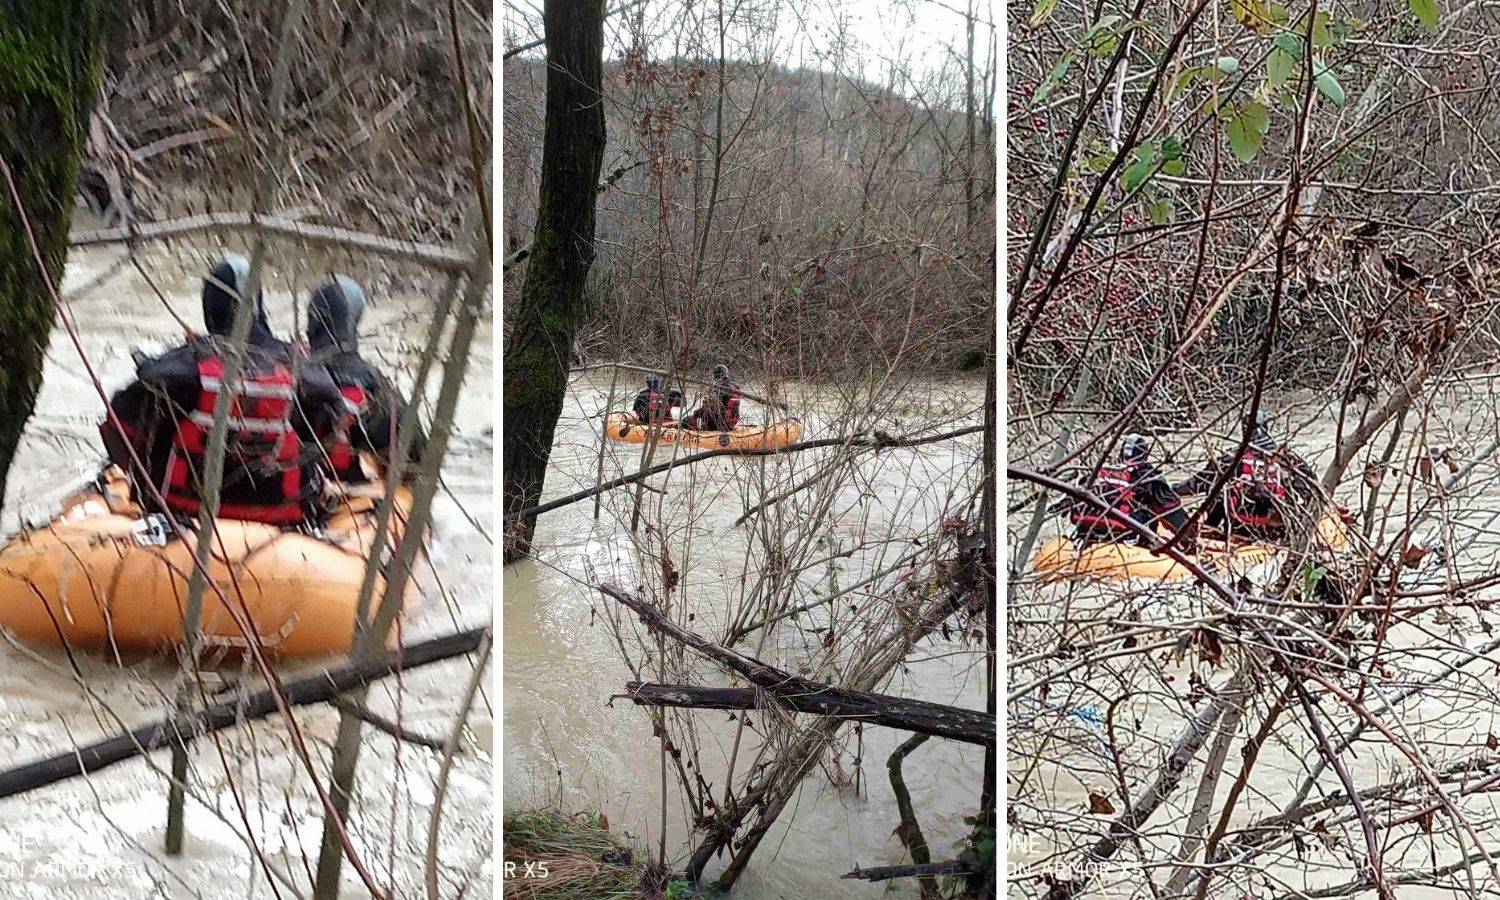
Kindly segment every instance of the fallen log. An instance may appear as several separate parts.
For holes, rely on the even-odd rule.
[[[848,690],[799,679],[792,679],[782,684],[760,688],[725,688],[653,683],[627,682],[625,697],[639,705],[684,708],[737,710],[761,708],[767,697],[795,712],[856,721],[991,747],[995,743],[996,721],[993,715],[962,708],[869,692]]]
[[[965,875],[973,873],[974,869],[970,863],[958,859],[937,863],[915,864],[857,869],[841,876],[842,879],[856,879],[874,882],[906,877],[932,877],[950,875]]]
[[[198,737],[277,712],[274,690],[264,689],[248,696],[210,706],[191,715],[164,720],[48,758],[0,772],[0,798],[11,797],[73,777],[93,773],[123,761],[171,746],[176,740],[187,744]],[[401,670],[408,670],[470,653],[478,647],[487,628],[476,628],[404,646],[361,663],[350,663],[283,682],[279,688],[288,706],[307,705],[326,701]]]
[[[305,223],[281,217],[259,216],[244,212],[223,212],[202,214],[157,222],[97,230],[72,232],[67,240],[72,247],[124,243],[129,244],[148,239],[165,239],[195,234],[244,230],[301,241],[314,245],[335,247],[369,253],[388,258],[418,263],[449,272],[463,272],[471,262],[469,255],[455,249],[328,226]]]

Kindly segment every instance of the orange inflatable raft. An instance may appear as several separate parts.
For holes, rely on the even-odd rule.
[[[110,648],[154,652],[174,649],[180,644],[194,549],[193,531],[159,545],[138,539],[140,510],[130,503],[124,475],[112,467],[98,482],[70,496],[50,523],[17,536],[0,550],[0,625],[24,640],[98,650]],[[352,487],[319,536],[290,532],[268,524],[220,519],[209,574],[242,621],[247,621],[266,650],[281,657],[346,652],[352,643],[357,602],[376,525],[380,487]],[[206,647],[245,648],[248,638],[228,605],[211,587],[204,591],[202,633]],[[387,549],[399,541],[411,503],[410,492],[403,487],[395,502]],[[377,606],[384,593],[384,576],[377,577],[371,606]]]
[[[1047,581],[1112,580],[1148,579],[1162,581],[1188,580],[1196,576],[1178,561],[1134,544],[1117,542],[1099,543],[1080,549],[1070,537],[1060,536],[1045,544],[1036,554],[1032,568]],[[1227,545],[1222,541],[1200,541],[1202,550],[1192,558],[1212,575],[1242,575],[1250,568],[1278,558],[1286,553],[1286,548],[1270,544],[1248,543]],[[1326,550],[1341,551],[1348,547],[1348,535],[1341,519],[1335,512],[1323,517],[1318,524],[1318,541]]]
[[[652,431],[659,431],[659,443],[693,446],[708,450],[730,448],[749,450],[779,449],[799,440],[803,432],[800,420],[793,418],[765,425],[742,425],[729,431],[696,430],[681,427],[675,423],[666,423],[656,428],[644,426],[630,413],[614,413],[606,419],[605,434],[609,440],[631,443],[646,443]]]

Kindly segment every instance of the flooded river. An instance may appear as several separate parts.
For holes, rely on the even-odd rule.
[[[1058,860],[1074,861],[1123,807],[1116,765],[1131,771],[1131,794],[1138,797],[1200,698],[1199,682],[1222,687],[1240,656],[1231,645],[1220,668],[1162,650],[1116,654],[1080,670],[1076,653],[1010,667],[1008,690],[1015,691],[1050,672],[1062,672],[1044,692],[1034,690],[1009,706],[1011,815],[1024,827],[1012,833],[1008,864],[1056,874]],[[1384,434],[1351,465],[1335,500],[1362,515],[1374,476],[1360,478],[1368,463],[1384,473],[1372,537],[1383,548],[1406,526],[1423,552],[1401,575],[1403,587],[1440,596],[1440,588],[1500,569],[1500,472],[1495,451],[1500,433],[1500,408],[1488,377],[1449,386],[1411,410],[1387,463],[1380,463],[1389,441]],[[1379,650],[1381,662],[1361,693],[1366,705],[1434,770],[1486,755],[1500,721],[1500,696],[1493,687],[1499,656],[1474,663],[1466,649],[1493,644],[1493,613],[1437,603],[1394,623]],[[1168,627],[1139,637],[1141,645],[1185,636],[1180,626],[1214,612],[1212,598],[1201,588],[1136,582],[1045,586],[1029,581],[1017,592],[1008,612],[1011,660],[1051,649],[1065,633],[1078,642],[1140,621]],[[1243,869],[1215,883],[1211,896],[1287,896],[1348,882],[1365,853],[1365,840],[1355,819],[1340,812],[1310,817],[1296,840],[1254,862],[1264,875],[1248,883]],[[1285,726],[1262,745],[1249,788],[1240,799],[1228,833],[1284,810],[1319,760],[1300,709],[1294,706],[1282,719]],[[1428,794],[1408,788],[1408,803],[1375,815],[1388,877],[1418,871],[1458,858],[1451,822],[1440,813],[1431,838],[1413,824],[1385,825]],[[1321,474],[1332,458],[1338,412],[1322,398],[1300,394],[1276,398],[1274,436],[1287,441]],[[1174,858],[1203,772],[1207,749],[1200,751],[1173,797],[1140,829],[1146,857],[1160,861]],[[1414,761],[1371,728],[1343,762],[1360,790],[1415,777]],[[1252,704],[1210,806],[1215,823],[1239,768],[1244,734],[1259,726],[1283,679],[1272,675],[1252,692]],[[1124,847],[1107,866],[1089,896],[1143,896],[1147,890],[1137,851]],[[1155,454],[1174,481],[1200,464],[1211,445],[1184,432],[1157,435]],[[1011,460],[1039,466],[1052,457],[1056,440],[1024,426],[1011,430]],[[1360,719],[1331,696],[1319,704],[1326,728],[1334,736],[1348,734]],[[1486,841],[1493,838],[1495,813],[1489,800],[1479,797],[1459,802]],[[1413,685],[1446,671],[1457,660],[1467,667],[1391,711],[1383,703]],[[1415,883],[1397,888],[1402,898],[1471,896],[1463,891]],[[1029,507],[1010,517],[1008,554],[1025,536],[1032,513]],[[1340,790],[1339,779],[1330,768],[1311,791],[1311,802]],[[1210,441],[1215,449],[1229,445],[1236,418],[1228,416]],[[1011,896],[1040,896],[1046,888],[1033,876]],[[1156,868],[1150,874],[1158,889],[1166,885],[1171,868]],[[1052,516],[1040,541],[1060,532],[1065,522]],[[1010,501],[1014,507],[1031,491],[1013,482]],[[1367,621],[1362,628],[1361,658],[1372,652]],[[1117,762],[1111,750],[1110,716],[1122,751]],[[1474,878],[1488,882],[1488,866],[1475,862]],[[1362,682],[1350,676],[1342,685],[1354,692]],[[1475,852],[1474,842],[1465,836],[1464,852]]]
[[[162,851],[166,812],[165,752],[0,802],[0,840],[8,849],[0,865],[5,897],[285,897],[309,894],[323,818],[318,798],[289,751],[285,725],[274,717],[195,743],[192,782],[201,802],[188,803],[186,853],[171,860]],[[169,709],[177,668],[173,660],[77,656],[81,680],[62,652],[0,639],[0,741],[7,766],[22,763],[162,718]],[[492,597],[491,331],[486,324],[477,337],[436,504],[429,566],[419,574],[420,599],[402,627],[405,640],[419,640],[490,622]],[[143,274],[110,249],[72,252],[64,286],[84,350],[110,392],[132,376],[131,348],[160,349],[180,341],[184,325],[200,328],[198,287],[216,249],[141,250]],[[68,484],[98,467],[102,452],[96,428],[104,406],[60,324],[51,339],[43,390],[10,478],[5,523],[46,516]],[[421,891],[428,818],[440,756],[366,727],[352,837],[377,882],[394,886],[398,897]],[[363,326],[365,356],[400,377],[412,372],[438,289],[366,273],[358,260],[299,261],[299,269],[273,248],[266,293],[273,329],[286,338],[308,291],[331,271],[347,272],[365,285],[371,302]],[[483,687],[448,787],[439,854],[445,884],[467,883],[470,897],[490,894],[492,698]],[[370,693],[370,707],[414,732],[445,738],[460,704],[472,662],[453,659],[377,683]],[[339,713],[321,705],[297,708],[295,716],[315,760],[326,761]],[[247,837],[290,881],[271,888],[247,844]],[[217,673],[224,681],[258,684],[259,676],[235,666]],[[344,897],[368,896],[363,885],[346,863]],[[283,677],[322,667],[326,661],[283,665]]]
[[[748,547],[747,528],[733,523],[760,496],[750,487],[762,478],[804,478],[775,466],[815,466],[816,451],[766,463],[756,460],[709,460],[655,479],[645,496],[651,525],[632,538],[629,491],[613,492],[596,518],[591,500],[540,517],[536,558],[507,567],[503,575],[505,732],[504,801],[508,809],[557,803],[565,810],[596,809],[654,856],[662,830],[662,775],[649,712],[615,696],[634,678],[606,620],[616,611],[589,585],[606,580],[629,588],[642,580],[634,541],[662,532],[685,582],[679,592],[699,633],[721,641],[727,611],[737,607],[764,562]],[[884,762],[906,733],[868,727],[857,750],[864,759],[856,794],[849,754],[833,754],[829,771],[813,771],[757,853],[732,895],[747,900],[886,896],[887,887],[839,879],[857,866],[896,864],[907,860],[892,831],[899,818]],[[804,573],[802,591],[849,589],[911,552],[911,541],[976,485],[980,434],[959,440],[867,456],[837,497],[832,525],[821,538],[830,557],[858,547],[851,555]],[[980,747],[933,739],[908,758],[904,775],[934,859],[953,858],[977,807],[983,755]],[[594,484],[599,471],[600,415],[612,390],[610,375],[591,372],[574,377],[556,438],[546,492],[549,499]],[[880,691],[982,710],[984,705],[983,668],[975,646],[935,637],[925,640]],[[694,712],[704,776],[718,797],[735,730],[726,712]],[[675,776],[666,790],[666,845],[669,864],[681,867],[693,843]],[[794,386],[789,404],[806,423],[805,440],[830,435],[819,409],[828,400],[818,388]],[[808,635],[795,624],[773,630],[763,655],[769,662],[795,658]],[[641,445],[605,443],[604,478],[639,468]],[[983,383],[930,385],[972,415],[983,403]],[[693,669],[697,685],[732,684],[723,672],[705,664]],[[618,392],[634,394],[638,376],[622,376]],[[746,420],[760,421],[763,410],[748,401]],[[736,648],[756,656],[758,636]]]

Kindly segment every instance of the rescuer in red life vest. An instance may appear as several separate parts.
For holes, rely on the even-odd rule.
[[[346,276],[338,275],[318,287],[310,297],[308,311],[308,341],[312,360],[325,367],[340,392],[342,408],[339,421],[324,444],[323,466],[339,482],[354,484],[368,481],[369,475],[361,463],[361,453],[368,453],[384,462],[389,460],[405,403],[392,383],[358,353],[358,329],[365,307],[365,294],[358,284]],[[408,458],[413,464],[419,461],[425,448],[425,437],[414,415],[409,420],[414,431]],[[414,464],[405,471],[412,476],[416,468]]]
[[[737,426],[740,418],[740,406],[741,392],[732,382],[727,366],[719,364],[713,367],[714,388],[711,393],[702,400],[698,409],[682,421],[684,427],[701,430],[729,431]]]
[[[1082,547],[1104,542],[1135,541],[1147,547],[1150,542],[1134,532],[1123,523],[1123,518],[1130,518],[1154,531],[1162,520],[1176,533],[1186,525],[1186,517],[1176,492],[1149,458],[1147,439],[1138,433],[1124,437],[1118,461],[1104,464],[1095,473],[1090,492],[1110,505],[1107,511],[1094,503],[1078,500],[1070,504],[1069,517],[1076,527],[1075,539]],[[1187,535],[1181,545],[1186,552],[1193,552],[1192,535]]]
[[[1284,540],[1289,522],[1298,509],[1306,508],[1316,493],[1316,476],[1303,460],[1287,448],[1279,448],[1266,429],[1267,415],[1259,411],[1253,426],[1249,445],[1238,461],[1233,450],[1209,461],[1200,471],[1176,488],[1181,495],[1206,493],[1223,472],[1230,471],[1219,500],[1208,512],[1206,522],[1209,528],[1231,536],[1259,540]]]
[[[290,346],[271,334],[261,297],[257,295],[243,364],[230,407],[218,516],[291,526],[301,524],[319,511],[322,479],[316,465],[315,435],[334,427],[340,394],[324,369],[296,360]],[[188,518],[199,512],[209,435],[223,378],[230,330],[249,272],[249,261],[230,253],[206,277],[201,300],[206,333],[138,366],[136,381],[116,393],[110,404],[124,431],[120,433],[107,418],[100,428],[110,459],[132,474],[136,499],[143,509],[159,511],[150,492],[142,489],[129,451],[133,447],[147,468],[147,475],[166,500],[167,512]]]
[[[672,420],[672,408],[681,407],[685,401],[681,392],[674,388],[664,394],[661,390],[659,376],[654,373],[646,373],[645,378],[645,388],[639,392],[634,401],[632,409],[638,423],[645,424],[659,424]]]

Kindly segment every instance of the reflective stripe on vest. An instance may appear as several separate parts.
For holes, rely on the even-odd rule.
[[[354,384],[340,386],[344,411],[334,431],[332,447],[328,451],[328,464],[336,475],[353,475],[359,464],[358,456],[352,445],[352,434],[368,404],[369,396],[361,386]]]
[[[725,405],[725,416],[728,427],[732,429],[737,426],[740,418],[740,403],[741,393],[738,388],[732,386],[729,400]]]
[[[1287,488],[1283,482],[1280,464],[1272,457],[1264,456],[1254,450],[1248,450],[1241,459],[1238,473],[1229,486],[1226,499],[1229,515],[1237,523],[1255,528],[1265,528],[1278,523],[1281,517],[1278,505],[1287,497]]]
[[[1070,517],[1074,524],[1090,530],[1103,530],[1123,533],[1129,530],[1122,518],[1136,518],[1135,485],[1138,475],[1137,467],[1133,464],[1107,464],[1099,468],[1095,481],[1095,493],[1108,504],[1108,509],[1101,509],[1093,503],[1080,500],[1073,505]]]
[[[286,365],[278,361],[269,371],[245,375],[233,391],[228,411],[224,477],[218,510],[220,516],[279,524],[295,523],[303,518],[302,501],[301,442],[289,422],[296,395],[292,375]],[[201,509],[196,476],[205,469],[208,438],[213,423],[215,406],[223,387],[223,361],[212,355],[198,361],[200,389],[195,408],[179,419],[169,459],[163,493],[169,508],[194,515]]]

